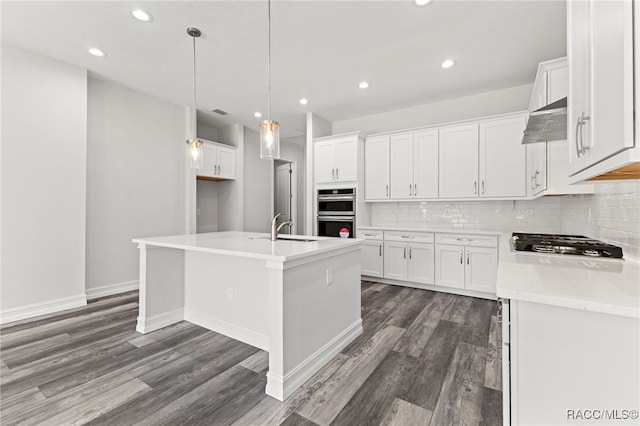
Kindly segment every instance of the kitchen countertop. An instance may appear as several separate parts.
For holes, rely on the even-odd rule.
[[[392,231],[407,232],[421,232],[440,233],[459,234],[482,235],[496,235],[500,236],[504,234],[500,231],[490,230],[484,230],[448,228],[427,227],[395,226],[359,226],[357,231],[364,230]]]
[[[512,251],[509,242],[512,233],[503,233],[500,239],[499,258],[497,282],[497,293],[498,297],[623,316],[640,318],[640,263],[630,260],[593,258],[584,256],[548,254]]]
[[[344,248],[360,246],[362,240],[350,238],[350,239],[282,234],[280,237],[290,238],[293,240],[280,240],[272,242],[269,234],[248,232],[227,231],[221,232],[180,235],[132,239],[134,243],[156,246],[196,251],[286,262],[291,260],[298,259]],[[313,239],[311,242],[297,241],[294,240]]]

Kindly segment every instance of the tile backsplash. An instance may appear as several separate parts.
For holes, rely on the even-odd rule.
[[[382,203],[371,203],[370,208],[371,226],[412,226],[439,227],[451,229],[483,229],[490,230],[580,234],[622,246],[626,258],[640,259],[640,181],[631,181],[623,183],[603,184],[596,185],[596,193],[587,195],[548,196],[534,200],[520,201],[475,201],[467,202],[445,201]]]

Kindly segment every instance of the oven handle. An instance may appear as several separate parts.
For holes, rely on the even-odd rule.
[[[318,216],[318,218],[317,218],[319,222],[330,221],[335,221],[354,222],[355,220],[355,216]]]
[[[317,200],[326,201],[336,201],[347,200],[351,200],[355,201],[355,196],[353,195],[319,195]]]
[[[356,214],[352,211],[319,211],[317,216],[338,216],[342,217],[347,216],[353,216]]]

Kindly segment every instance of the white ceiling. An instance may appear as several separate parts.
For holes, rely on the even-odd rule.
[[[424,7],[416,6],[412,0],[375,1],[284,1],[272,0],[272,118],[280,122],[283,137],[305,131],[305,112],[312,111],[332,122],[532,82],[539,62],[566,55],[565,1],[466,1],[436,0]],[[212,121],[217,124],[240,122],[256,130],[258,121],[252,113],[266,110],[266,86],[267,1],[47,1],[4,1],[2,5],[2,40],[86,68],[95,75],[181,105],[191,104],[192,49],[186,28],[193,25],[204,33],[197,41],[198,77],[198,109],[206,111],[218,108],[231,113],[223,119],[211,113]],[[143,23],[132,18],[129,11],[141,7],[153,16],[153,22]],[[100,59],[87,53],[88,47],[99,47],[108,55]],[[448,70],[441,69],[440,64],[446,58],[454,58],[458,65]],[[372,85],[365,91],[356,86],[363,79]],[[308,106],[297,104],[300,97],[309,98]]]

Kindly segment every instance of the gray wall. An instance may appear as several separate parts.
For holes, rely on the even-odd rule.
[[[50,311],[84,303],[85,269],[86,119],[87,79],[85,70],[11,46],[2,44],[2,55],[1,206],[1,288],[0,309],[3,320],[14,319],[16,314],[49,306]]]
[[[244,127],[244,230],[248,232],[269,232],[272,214],[273,172],[273,161],[269,160],[262,160],[260,157],[259,142],[259,133]]]
[[[138,250],[131,238],[184,233],[185,215],[185,124],[183,108],[109,82],[90,78],[88,88],[87,213],[87,290],[118,284],[135,282],[139,276]]]

